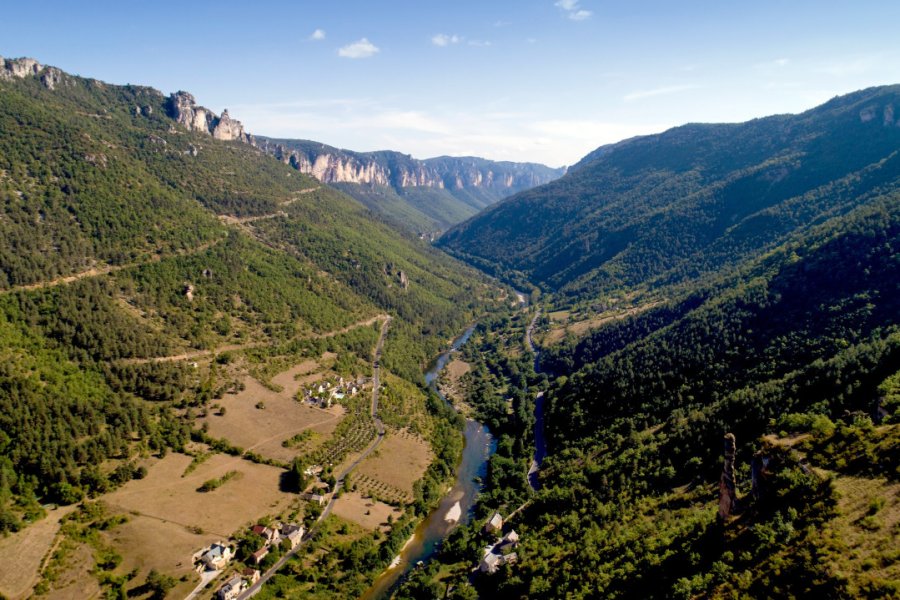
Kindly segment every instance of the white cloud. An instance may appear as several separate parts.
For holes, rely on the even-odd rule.
[[[580,0],[557,0],[554,5],[566,13],[567,17],[571,20],[578,21],[586,20],[592,16],[592,11],[581,8],[580,4]]]
[[[492,46],[492,42],[490,41],[476,40],[470,40],[468,43],[469,46],[478,47],[487,47]]]
[[[774,61],[774,64],[779,67],[784,67],[788,65],[790,61],[786,58],[779,58]]]
[[[309,37],[309,40],[316,41],[320,41],[326,39],[326,34],[324,30],[320,29],[316,29]]]
[[[431,41],[433,45],[440,47],[445,47],[452,44],[458,44],[462,39],[457,35],[450,35],[441,33],[432,37]]]
[[[647,90],[631,92],[623,97],[624,101],[629,102],[657,96],[674,94],[698,88],[699,86],[691,84],[687,84],[685,85],[680,85],[668,86]]]
[[[338,55],[341,57],[355,59],[368,58],[373,56],[381,50],[366,38],[363,38],[358,41],[347,45],[338,50]]]

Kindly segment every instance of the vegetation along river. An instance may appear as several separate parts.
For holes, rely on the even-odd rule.
[[[476,499],[487,471],[488,460],[495,450],[495,443],[486,426],[474,420],[467,420],[465,428],[465,446],[454,484],[436,508],[419,524],[412,537],[389,568],[378,577],[371,588],[362,596],[362,600],[377,600],[386,597],[400,579],[421,561],[426,561],[435,554],[441,541],[460,523],[467,523],[472,517]],[[475,327],[471,326],[453,342],[451,349],[441,354],[425,374],[426,383],[447,403],[437,386],[438,376],[448,363],[452,351],[460,348],[469,338]]]

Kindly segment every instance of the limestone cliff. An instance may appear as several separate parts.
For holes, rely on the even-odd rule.
[[[243,125],[238,121],[231,118],[226,108],[220,117],[207,108],[197,105],[193,95],[183,90],[170,95],[167,108],[171,117],[189,130],[208,134],[217,139],[229,141],[236,140],[252,144],[252,137],[244,132]]]
[[[480,189],[494,191],[498,198],[552,181],[565,173],[565,168],[556,169],[532,163],[497,162],[474,157],[444,157],[422,160],[397,152],[385,151],[360,153],[336,148],[312,141],[256,137],[255,144],[261,149],[304,173],[311,175],[325,183],[349,183],[392,187],[399,191],[405,188],[427,188],[453,190]]]
[[[62,83],[69,83],[69,77],[60,70],[54,67],[46,66],[42,65],[34,59],[25,57],[20,58],[8,59],[0,58],[0,80],[22,79],[26,77],[37,77],[45,87],[52,90]]]

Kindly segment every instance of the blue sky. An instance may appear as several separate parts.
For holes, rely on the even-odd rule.
[[[311,139],[354,150],[394,149],[423,158],[439,155],[477,155],[499,160],[536,161],[555,166],[573,163],[599,145],[689,122],[738,121],[776,113],[799,112],[839,94],[874,85],[900,83],[900,2],[727,1],[481,0],[178,2],[12,2],[0,4],[0,56],[30,56],[68,71],[112,82],[148,84],[167,93],[181,89],[192,92],[202,104],[218,111],[226,108],[254,134]]]

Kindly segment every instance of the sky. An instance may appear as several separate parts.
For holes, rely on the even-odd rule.
[[[736,122],[772,114],[801,112],[835,96],[871,86],[900,83],[900,2],[860,0],[849,2],[790,0],[745,2],[672,0],[382,0],[169,2],[0,0],[0,56],[29,56],[72,73],[113,83],[150,85],[166,93],[184,89],[217,113],[225,108],[254,135],[308,139],[358,151],[392,149],[418,157],[475,155],[497,160],[540,162],[552,166],[571,165],[597,146],[691,122]]]

